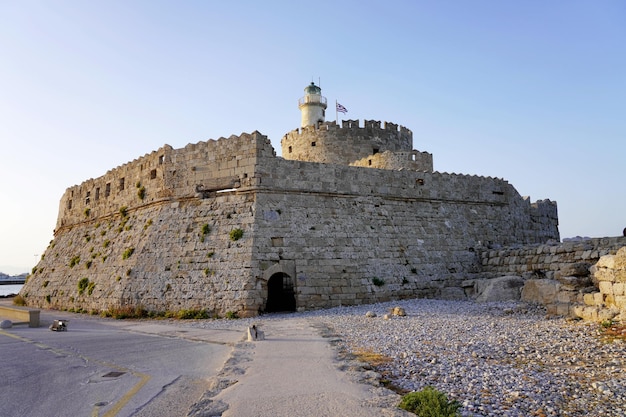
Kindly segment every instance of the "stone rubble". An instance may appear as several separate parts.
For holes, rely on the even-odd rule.
[[[267,315],[253,319],[202,321],[188,324],[208,328],[239,327],[267,321],[306,317],[332,330],[341,339],[333,343],[342,351],[370,350],[393,359],[376,370],[402,390],[419,390],[431,385],[462,404],[461,415],[465,417],[476,416],[626,416],[626,344],[624,340],[601,337],[599,324],[560,318],[547,318],[544,308],[518,302],[482,303],[418,299],[351,307],[344,307],[300,313]],[[394,307],[402,308],[407,316],[392,316],[387,321],[383,317]]]

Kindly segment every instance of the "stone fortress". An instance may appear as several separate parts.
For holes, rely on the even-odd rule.
[[[557,205],[548,199],[532,203],[504,179],[434,172],[432,154],[413,149],[412,131],[389,122],[344,120],[340,124],[325,121],[326,99],[312,82],[299,102],[302,117],[301,126],[282,137],[282,157],[278,157],[268,138],[258,132],[192,144],[176,150],[169,145],[66,190],[61,199],[54,238],[20,293],[31,306],[99,312],[119,308],[141,308],[156,312],[204,309],[217,317],[235,313],[241,317],[276,311],[293,311],[419,297],[462,299],[473,296],[481,277],[505,275],[516,265],[500,265],[498,248],[537,247],[559,241]],[[528,260],[514,273],[538,275],[540,267]],[[617,246],[594,252],[596,258],[619,247]],[[542,279],[553,279],[549,265]]]

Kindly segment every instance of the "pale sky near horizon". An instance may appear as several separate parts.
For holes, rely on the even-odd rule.
[[[372,119],[400,124],[412,130],[415,149],[432,153],[436,171],[506,178],[524,197],[557,200],[561,238],[619,236],[626,225],[626,194],[624,189],[626,149],[626,2],[620,0],[592,1],[571,0],[508,2],[493,0],[459,1],[235,1],[67,1],[0,0],[0,273],[30,272],[53,237],[60,198],[66,189],[168,144],[179,149],[191,143],[257,131],[268,136],[279,155],[282,135],[300,126],[297,102],[309,82],[321,80],[322,93],[328,100],[327,120],[335,120],[335,100],[349,109],[344,119]]]

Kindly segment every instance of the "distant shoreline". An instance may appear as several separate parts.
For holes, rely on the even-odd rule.
[[[8,279],[4,280],[0,280],[0,285],[16,285],[25,284],[25,279]]]

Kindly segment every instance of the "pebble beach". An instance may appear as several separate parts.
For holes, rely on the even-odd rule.
[[[626,416],[626,342],[621,338],[610,338],[602,334],[600,324],[547,317],[544,310],[535,306],[511,302],[477,304],[473,302],[417,299],[289,314],[270,314],[251,319],[198,321],[190,325],[208,328],[238,327],[254,323],[262,327],[264,322],[274,320],[307,319],[333,332],[333,344],[342,352],[370,351],[388,359],[375,369],[397,389],[404,391],[420,390],[427,386],[431,386],[447,394],[449,399],[461,403],[461,416],[511,416],[520,417],[539,416]],[[403,307],[407,316],[384,317],[394,307]]]

